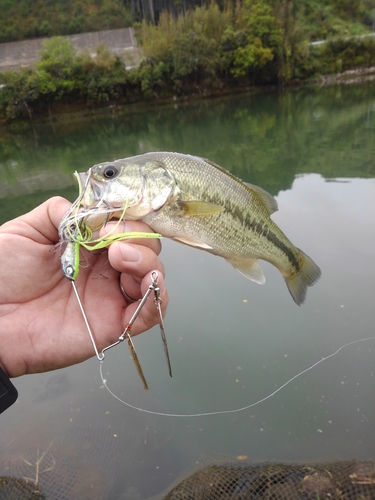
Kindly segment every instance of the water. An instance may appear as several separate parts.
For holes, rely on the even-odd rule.
[[[171,299],[165,322],[174,376],[170,380],[157,327],[134,340],[151,390],[145,393],[125,345],[109,352],[102,367],[109,387],[124,401],[141,408],[162,413],[189,414],[239,409],[264,399],[292,378],[346,344],[351,344],[294,380],[265,401],[237,413],[191,418],[157,416],[134,410],[114,399],[102,385],[97,359],[56,372],[23,377],[14,381],[19,391],[19,402],[1,416],[0,465],[4,473],[35,478],[38,455],[49,448],[39,469],[39,484],[54,499],[76,498],[143,499],[157,496],[200,462],[219,456],[231,459],[244,455],[253,461],[299,461],[358,458],[375,460],[375,437],[374,363],[375,339],[356,342],[374,336],[375,267],[373,261],[375,241],[375,94],[373,85],[302,90],[283,94],[269,93],[132,111],[121,117],[93,117],[88,120],[58,123],[2,133],[0,156],[0,223],[28,210],[55,193],[74,200],[78,192],[72,176],[74,170],[84,171],[94,163],[155,150],[177,151],[207,157],[230,170],[245,181],[260,185],[277,197],[280,209],[272,217],[290,239],[316,260],[324,273],[319,283],[309,290],[306,303],[300,308],[294,304],[278,271],[266,263],[261,264],[268,282],[262,287],[249,282],[222,259],[164,239],[162,255]]]

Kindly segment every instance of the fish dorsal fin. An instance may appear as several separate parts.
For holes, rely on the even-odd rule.
[[[180,201],[179,205],[183,212],[181,216],[206,216],[214,214],[223,211],[224,207],[208,202],[197,200],[193,200],[191,201]]]
[[[244,276],[249,279],[259,284],[263,285],[266,281],[261,268],[260,267],[256,258],[255,260],[237,261],[228,260],[228,262]]]
[[[174,240],[179,242],[193,247],[202,249],[207,250],[212,250],[212,247],[202,242],[192,240],[186,237],[187,238],[181,237],[173,237]]]
[[[230,172],[219,165],[205,158],[200,158],[204,161],[210,165],[220,170],[227,175],[238,182],[243,184],[256,193],[259,198],[265,207],[269,215],[272,214],[278,210],[278,205],[276,199],[269,193],[262,188],[252,184],[242,181],[236,177]]]
[[[262,188],[246,182],[243,183],[250,189],[256,193],[256,194],[260,199],[270,215],[277,211],[278,209],[278,205],[276,199],[269,193]]]

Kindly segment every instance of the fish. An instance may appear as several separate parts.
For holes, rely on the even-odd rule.
[[[171,152],[150,152],[144,154],[94,165],[87,172],[78,174],[81,185],[86,187],[81,200],[81,206],[85,209],[104,205],[115,216],[120,216],[126,206],[125,219],[143,221],[154,231],[174,240],[224,258],[245,277],[259,284],[265,284],[265,278],[258,261],[263,260],[273,264],[281,273],[296,305],[304,304],[307,288],[315,284],[321,275],[321,269],[301,250],[294,246],[270,216],[279,208],[273,196],[260,187],[244,182],[222,167],[207,159],[191,155]],[[90,228],[90,215],[85,222]],[[99,224],[96,217],[93,224]]]

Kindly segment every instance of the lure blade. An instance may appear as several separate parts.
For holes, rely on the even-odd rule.
[[[128,325],[123,335],[124,335],[128,342],[128,346],[133,360],[139,375],[143,383],[145,391],[146,390],[150,389],[149,388],[140,363],[133,343],[130,334],[130,329],[129,325]]]
[[[172,377],[172,372],[171,365],[168,348],[163,319],[160,304],[161,300],[160,300],[156,302],[156,305],[158,313],[159,320],[160,332],[162,340],[167,363],[170,377]]]
[[[134,322],[138,316],[140,312],[152,290],[151,284],[145,295],[140,302],[129,322],[126,327],[123,333],[120,337],[120,341],[121,340],[127,339],[130,352],[138,372],[144,385],[144,389],[148,391],[148,386],[140,363],[133,343],[130,335],[130,331]]]
[[[166,336],[165,331],[163,318],[161,308],[162,299],[160,297],[160,289],[157,282],[158,278],[158,274],[155,270],[151,274],[152,283],[151,287],[153,288],[154,294],[154,304],[157,309],[159,326],[165,354],[167,362],[170,377],[172,377],[172,372],[169,354]]]

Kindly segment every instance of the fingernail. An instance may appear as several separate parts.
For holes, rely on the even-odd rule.
[[[123,259],[130,262],[137,262],[141,260],[142,255],[140,250],[134,245],[123,243],[121,245],[121,250]]]

